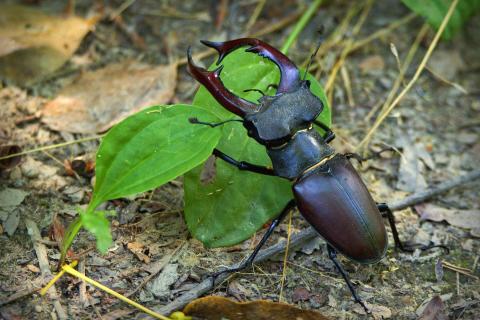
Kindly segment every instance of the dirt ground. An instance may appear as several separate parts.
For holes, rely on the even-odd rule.
[[[129,59],[160,66],[184,58],[188,45],[196,52],[203,52],[199,39],[221,40],[237,38],[263,30],[296,13],[308,4],[303,1],[267,2],[253,25],[247,30],[248,24],[259,1],[125,1],[109,1],[94,30],[86,35],[70,61],[52,76],[35,84],[21,88],[5,84],[0,89],[0,131],[2,144],[17,144],[24,150],[71,141],[93,135],[54,130],[38,117],[46,103],[83,73]],[[391,203],[419,190],[476,170],[480,159],[480,16],[476,16],[453,40],[438,45],[428,66],[413,87],[374,134],[368,152],[375,152],[388,145],[397,149],[357,167],[376,200]],[[401,239],[417,243],[443,244],[450,248],[449,255],[439,248],[411,254],[395,251],[392,240],[386,257],[375,265],[361,265],[339,257],[362,298],[373,308],[375,318],[418,319],[426,302],[440,295],[445,306],[442,312],[448,319],[480,319],[480,205],[478,180],[420,205],[395,213]],[[112,218],[114,244],[105,256],[97,253],[93,236],[82,230],[74,244],[74,250],[81,258],[81,266],[88,276],[148,307],[164,305],[193,287],[211,272],[240,260],[247,255],[259,240],[264,230],[245,242],[232,248],[207,249],[189,235],[183,219],[183,187],[181,177],[151,192],[109,202],[104,208],[116,210],[117,216]],[[332,145],[340,152],[352,152],[372,126],[399,73],[398,63],[390,47],[393,43],[402,63],[422,27],[423,19],[416,17],[402,23],[394,30],[388,31],[388,26],[411,13],[398,1],[375,1],[358,34],[354,29],[364,7],[360,2],[332,1],[322,5],[289,52],[289,57],[300,65],[307,61],[318,40],[317,30],[322,26],[326,39],[337,31],[339,38],[316,58],[312,72],[324,86],[350,38],[355,43],[380,30],[386,30],[385,34],[357,48],[348,54],[332,88],[333,129],[338,136]],[[26,219],[33,220],[39,227],[47,253],[50,269],[55,270],[60,250],[48,234],[54,221],[67,226],[76,214],[76,207],[87,205],[92,191],[92,177],[71,174],[63,161],[94,159],[99,139],[25,155],[19,165],[0,172],[0,188],[25,191],[14,195],[20,199],[0,228],[0,301],[6,301],[16,294],[26,293],[24,297],[0,305],[0,319],[57,319],[52,300],[39,296],[38,289],[46,282],[40,274],[38,259],[25,223]],[[238,300],[279,299],[305,309],[314,309],[333,319],[368,318],[353,300],[345,284],[328,258],[324,242],[318,239],[290,252],[284,269],[283,255],[237,274],[215,288],[211,293]],[[70,319],[132,319],[140,314],[117,299],[72,277],[64,276],[56,285],[60,303]],[[175,89],[166,103],[191,102],[197,85],[180,63]],[[428,29],[401,85],[402,89],[413,75],[435,33]],[[263,34],[261,38],[279,48],[291,32],[294,22],[286,22],[277,30]],[[65,8],[63,1],[26,1],[53,14],[61,14]],[[76,1],[75,14],[82,16],[99,10],[95,1]],[[287,237],[288,224],[283,222],[268,243],[273,244]],[[291,229],[296,232],[308,226],[296,211]],[[114,22],[107,14],[125,5],[120,22]],[[341,31],[347,12],[352,12],[352,18]],[[201,60],[207,66],[214,60],[212,56]],[[421,221],[420,217],[429,218],[440,222]],[[286,277],[282,289],[282,273]]]

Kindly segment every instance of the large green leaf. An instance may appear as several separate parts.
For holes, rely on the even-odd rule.
[[[423,0],[402,0],[405,5],[418,14],[424,17],[432,27],[433,26],[437,31],[440,26],[453,0],[431,0],[427,1]],[[480,11],[480,0],[460,0],[457,5],[442,35],[443,39],[450,39],[463,25],[467,21],[469,17]]]
[[[220,130],[189,123],[188,118],[196,117],[215,122],[219,119],[214,113],[203,108],[189,105],[153,106],[129,117],[111,129],[103,140],[97,152],[96,173],[96,180],[93,198],[89,207],[90,211],[104,201],[146,191],[157,187],[171,180],[204,162],[217,144],[221,134]]]
[[[290,183],[286,180],[276,177],[270,177],[248,172],[240,171],[221,160],[216,160],[216,176],[213,182],[202,185],[200,179],[203,166],[199,166],[184,176],[185,201],[185,216],[188,227],[193,236],[201,241],[208,247],[214,247],[234,245],[248,238],[269,220],[277,216],[286,203],[292,198]],[[223,82],[231,91],[244,98],[256,102],[260,95],[254,92],[246,93],[242,90],[255,88],[265,91],[269,84],[276,84],[279,80],[278,68],[271,62],[251,53],[247,53],[240,49],[227,56],[223,61],[224,67],[221,76]],[[232,122],[224,125],[222,138],[217,148],[236,159],[262,165],[271,165],[264,147],[248,137],[242,124],[238,122]],[[233,114],[224,109],[208,92],[205,88],[201,87],[194,98],[194,104],[204,106],[218,114],[224,119],[236,118]],[[325,108],[318,119],[330,127],[331,116],[327,101],[319,83],[308,74],[307,78],[312,82],[311,89],[324,102]],[[272,88],[267,94],[274,94]]]

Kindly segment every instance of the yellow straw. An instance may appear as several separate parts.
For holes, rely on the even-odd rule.
[[[47,291],[65,272],[69,274],[79,278],[100,289],[131,305],[146,313],[155,318],[163,320],[173,320],[169,318],[159,314],[153,311],[118,293],[94,280],[87,277],[73,268],[77,265],[77,261],[75,261],[70,264],[62,266],[62,270],[40,291],[41,295],[45,295]]]

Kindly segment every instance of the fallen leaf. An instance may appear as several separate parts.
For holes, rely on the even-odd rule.
[[[18,165],[21,159],[21,156],[17,156],[11,158],[0,160],[0,171],[10,169]],[[17,145],[6,145],[4,146],[0,146],[0,158],[18,153],[19,153],[23,150]]]
[[[396,186],[397,189],[404,191],[411,192],[415,192],[426,188],[427,184],[423,176],[424,167],[425,167],[424,163],[420,160],[420,156],[421,152],[418,151],[419,145],[416,145],[407,140],[408,139],[404,137],[399,138],[399,143],[403,150],[402,155],[400,161],[400,165],[398,173],[398,180]]]
[[[273,302],[264,300],[260,300],[248,302],[235,302],[227,298],[216,296],[209,296],[192,301],[188,304],[183,311],[187,315],[212,320],[219,320],[223,319],[236,320],[268,320],[272,319],[279,320],[290,320],[294,319],[311,320],[327,320],[329,319],[317,311],[309,310],[303,310],[288,304]]]
[[[0,191],[0,220],[5,221],[18,205],[20,205],[28,194],[29,193],[22,190],[10,188],[6,188]]]
[[[418,319],[419,320],[446,320],[448,319],[444,312],[444,305],[442,299],[438,296],[434,296],[426,306],[422,313]]]
[[[152,105],[166,104],[173,96],[176,83],[177,67],[175,63],[168,65],[153,66],[133,61],[127,61],[121,63],[113,64],[104,68],[82,74],[76,81],[64,88],[54,100],[47,103],[43,110],[43,116],[42,121],[54,130],[78,133],[92,133],[103,132],[130,115]]]
[[[49,235],[50,239],[56,242],[60,246],[63,240],[65,232],[65,228],[61,220],[60,220],[56,214],[55,213],[49,230]]]
[[[27,264],[26,268],[30,271],[34,273],[40,273],[40,269],[36,266],[31,264]]]
[[[160,299],[164,298],[169,296],[171,292],[169,287],[176,282],[179,277],[177,270],[178,268],[178,264],[167,264],[163,269],[161,273],[155,278],[155,280],[147,285],[147,289],[156,297]]]
[[[392,317],[392,313],[390,309],[388,307],[380,305],[375,305],[367,303],[365,303],[368,309],[370,310],[372,318],[378,320],[383,319],[387,319]],[[353,305],[353,310],[357,313],[364,315],[366,315],[366,313],[364,309],[358,304]]]
[[[127,244],[127,248],[141,261],[148,264],[150,261],[150,257],[144,253],[145,249],[143,244],[138,242],[131,242]]]
[[[53,16],[39,10],[24,6],[2,4],[0,8],[0,78],[21,86],[27,86],[37,82],[61,67],[72,55],[77,49],[85,35],[92,29],[99,17],[85,19],[74,16],[67,17]]]
[[[368,57],[363,60],[359,63],[359,67],[361,71],[363,74],[372,72],[373,71],[379,71],[384,69],[385,65],[383,58],[379,55],[375,55]]]
[[[437,222],[445,221],[451,225],[467,229],[473,229],[480,228],[480,210],[471,210],[449,209],[437,206],[430,204],[425,204],[421,205],[416,205],[415,208],[420,215],[420,220],[428,220],[432,221]]]
[[[311,294],[306,288],[302,287],[297,287],[294,291],[292,296],[292,300],[295,304],[296,303],[300,301],[305,301],[309,299],[311,295]]]

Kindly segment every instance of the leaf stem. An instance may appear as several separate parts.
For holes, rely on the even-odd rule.
[[[311,18],[319,6],[322,2],[322,0],[315,0],[309,7],[302,16],[295,26],[293,30],[285,42],[280,51],[284,54],[286,54],[291,46],[298,37],[300,33],[305,27],[308,22]]]

